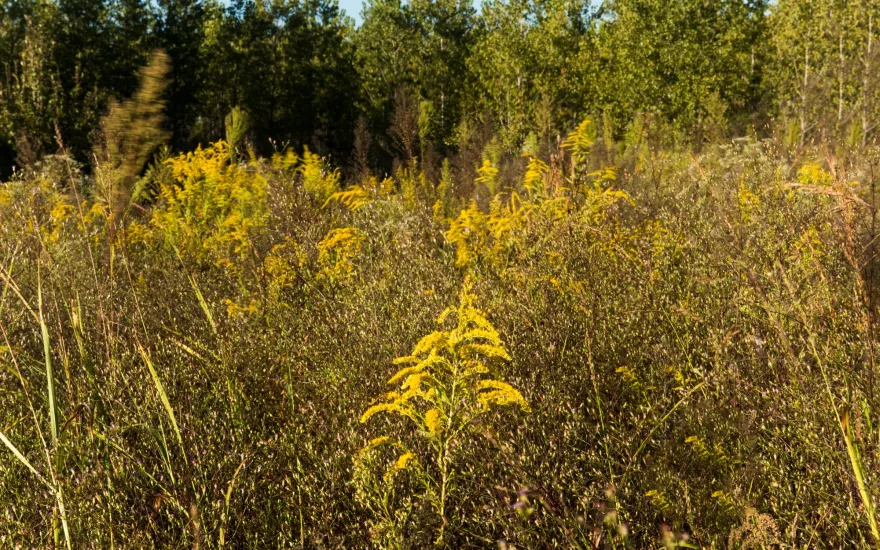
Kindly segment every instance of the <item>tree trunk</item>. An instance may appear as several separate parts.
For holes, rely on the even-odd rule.
[[[868,98],[870,81],[871,62],[873,35],[873,14],[868,12],[868,33],[863,68],[861,108],[862,130],[862,147],[867,146],[868,134],[870,130]]]
[[[800,120],[800,147],[803,147],[805,144],[807,128],[807,106],[809,75],[809,70],[810,50],[808,44],[805,49],[804,67],[803,74],[803,80],[801,93]]]
[[[845,67],[844,44],[844,26],[845,20],[842,19],[839,25],[838,40],[839,57],[838,94],[838,112],[837,116],[838,128],[839,132],[843,119],[844,91],[844,73]]]

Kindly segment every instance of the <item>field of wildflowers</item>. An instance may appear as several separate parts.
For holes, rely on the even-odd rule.
[[[47,156],[36,168],[0,185],[0,544],[10,547],[575,548],[868,548],[877,545],[878,404],[875,319],[877,310],[875,158],[871,153],[793,155],[774,141],[740,140],[696,152],[638,142],[597,143],[586,121],[547,155],[485,157],[468,171],[443,164],[435,181],[416,158],[383,179],[367,173],[345,178],[316,153],[283,151],[270,158],[241,158],[223,142],[156,161],[128,194],[101,195],[81,167],[64,155]]]

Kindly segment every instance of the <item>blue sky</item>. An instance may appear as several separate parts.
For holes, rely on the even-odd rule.
[[[352,17],[355,21],[356,25],[359,25],[361,20],[360,15],[362,8],[362,0],[338,0],[340,8],[344,10],[348,16]]]
[[[339,7],[344,10],[347,15],[355,20],[355,25],[359,26],[361,22],[361,12],[363,5],[363,0],[338,0]],[[480,5],[480,0],[474,0],[474,7],[478,9]]]

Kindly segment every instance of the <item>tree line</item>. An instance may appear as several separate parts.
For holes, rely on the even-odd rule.
[[[501,150],[519,151],[524,145],[550,143],[588,115],[607,138],[618,138],[648,123],[661,127],[670,140],[700,143],[743,134],[776,135],[795,147],[832,140],[858,147],[875,142],[880,122],[880,65],[877,0],[610,0],[486,0],[477,9],[471,0],[365,0],[359,28],[332,0],[72,0],[8,0],[0,6],[0,171],[26,165],[61,148],[88,164],[101,120],[113,101],[125,99],[137,90],[139,72],[155,50],[165,50],[171,66],[164,98],[170,147],[182,150],[224,138],[231,112],[246,115],[246,142],[259,154],[289,146],[310,148],[343,164],[371,163],[374,168],[460,149],[478,129],[487,127]]]

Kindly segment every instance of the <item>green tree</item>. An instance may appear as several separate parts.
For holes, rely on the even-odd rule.
[[[394,112],[394,99],[403,87],[414,95],[419,114],[422,139],[442,147],[455,144],[455,129],[463,115],[465,91],[468,81],[467,60],[475,40],[475,14],[471,0],[443,0],[437,1],[419,0],[405,4],[397,0],[370,0],[365,6],[363,14],[364,21],[355,38],[357,63],[363,85],[365,109],[373,120],[386,127],[390,125]]]
[[[469,110],[476,114],[488,114],[497,126],[504,142],[512,146],[524,136],[536,102],[531,90],[530,64],[533,59],[529,54],[528,32],[529,28],[527,0],[511,0],[507,2],[492,0],[482,5],[481,29],[480,38],[469,61],[469,66],[474,79]]]
[[[471,112],[489,114],[499,129],[504,144],[509,149],[518,147],[529,131],[537,129],[548,137],[552,130],[562,131],[596,108],[597,57],[596,42],[596,13],[587,2],[577,0],[512,0],[508,2],[494,1],[483,3],[481,34],[469,64],[474,79],[470,105]]]
[[[613,0],[609,20],[601,26],[600,37],[604,69],[601,78],[603,103],[620,125],[629,123],[638,112],[654,112],[684,130],[697,127],[713,101],[721,100],[724,110],[732,116],[748,115],[756,107],[763,70],[761,48],[767,4],[764,0],[747,1],[732,0]]]
[[[778,94],[782,114],[790,121],[788,131],[791,145],[803,146],[814,134],[822,120],[828,120],[831,106],[827,100],[831,90],[829,84],[832,78],[834,48],[829,17],[831,4],[830,0],[781,0],[774,9],[771,17],[772,39],[775,54],[772,75],[775,90]]]
[[[355,102],[359,87],[350,41],[351,27],[350,20],[343,18],[335,1],[280,1],[267,4],[239,0],[225,9],[218,4],[208,5],[202,54],[205,64],[199,96],[203,123],[202,132],[208,140],[223,137],[225,116],[236,105],[249,112],[251,133],[258,150],[265,153],[271,149],[270,139],[279,143],[290,142],[296,144],[309,143],[321,150],[335,151],[347,147],[356,117]]]
[[[354,37],[356,61],[362,85],[363,109],[375,125],[387,127],[391,116],[394,94],[402,87],[413,89],[417,81],[417,55],[419,38],[409,5],[397,0],[370,0],[365,3],[362,14],[363,22]]]
[[[109,95],[108,90],[117,55],[113,49],[110,6],[103,0],[58,0],[59,15],[53,21],[52,39],[55,43],[54,53],[64,97],[64,103],[60,118],[60,131],[66,145],[82,156],[90,149],[90,133],[95,129],[106,106]]]
[[[108,86],[115,97],[126,97],[134,93],[138,86],[138,73],[147,64],[155,45],[155,35],[156,15],[147,0],[113,0],[109,6],[110,14],[108,31],[112,54],[112,64],[104,69],[109,73]]]
[[[11,3],[0,7],[0,48],[9,53],[3,65],[4,72],[0,79],[0,162],[5,161],[9,167],[13,158],[17,156],[18,164],[26,165],[38,160],[41,155],[52,151],[55,138],[55,127],[62,115],[63,103],[59,74],[54,62],[51,26],[56,13],[52,5],[44,3],[22,4]]]
[[[454,144],[454,130],[462,116],[464,84],[468,79],[466,61],[474,42],[474,21],[475,13],[470,0],[413,0],[412,11],[419,38],[417,53],[419,57],[416,74],[416,87],[420,94],[423,102],[429,102],[421,108],[426,117],[423,137],[440,144]]]
[[[171,142],[175,148],[187,148],[199,140],[199,130],[197,126],[200,116],[197,94],[199,89],[203,63],[201,48],[203,38],[205,18],[205,8],[201,0],[158,0],[158,22],[156,30],[156,46],[164,50],[171,59],[171,78],[168,91],[167,116],[172,133]]]
[[[868,0],[855,3],[851,23],[856,31],[854,41],[856,72],[858,83],[858,90],[855,102],[855,121],[853,126],[857,128],[859,145],[864,146],[876,140],[877,129],[880,124],[880,28],[880,3]]]

